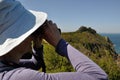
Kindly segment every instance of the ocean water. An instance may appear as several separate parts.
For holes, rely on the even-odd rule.
[[[105,33],[99,33],[103,36],[108,36],[110,40],[111,40],[114,45],[114,47],[117,53],[120,54],[120,32],[119,34],[115,34]]]

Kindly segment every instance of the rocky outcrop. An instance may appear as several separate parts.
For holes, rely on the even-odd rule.
[[[88,27],[82,26],[75,32],[81,32],[81,33],[86,31],[92,33],[92,34],[96,34],[96,31],[90,27],[86,28]]]
[[[80,49],[82,51],[86,54],[90,55],[91,54],[92,56],[92,53],[98,55],[96,56],[100,57],[108,55],[114,56],[112,57],[116,60],[118,55],[117,54],[114,48],[114,46],[111,40],[106,36],[102,36],[99,34],[93,29],[89,27],[88,28],[84,26],[81,26],[79,29],[74,32],[67,33],[63,34],[63,36],[68,42],[73,43],[73,45],[77,46],[79,48],[77,49],[81,48],[83,49]]]
[[[100,57],[104,56],[104,53],[101,52],[110,52],[108,53],[114,57],[114,59],[117,59],[117,54],[112,45],[107,45],[96,43],[83,43],[83,46],[87,49],[91,51],[91,52],[95,54],[96,52],[97,54],[100,53],[99,56]],[[110,44],[111,44],[111,43],[110,42]]]

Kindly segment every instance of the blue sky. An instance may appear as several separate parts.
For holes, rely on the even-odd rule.
[[[47,13],[48,15],[48,19],[53,20],[56,24],[57,22],[58,27],[62,29],[63,32],[69,32],[77,30],[80,26],[84,26],[91,27],[97,31],[97,32],[104,33],[120,33],[120,0],[19,0],[25,7],[25,8],[33,10],[42,11]]]

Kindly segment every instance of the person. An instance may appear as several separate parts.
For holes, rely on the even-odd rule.
[[[73,47],[67,42],[62,38],[56,24],[51,21],[52,20],[47,20],[47,14],[43,12],[31,11],[25,9],[21,4],[21,3],[15,0],[0,0],[0,80],[107,80],[108,78],[106,73],[95,63],[81,52],[76,49]],[[40,72],[36,70],[39,68],[40,68],[40,62],[39,57],[40,59],[40,54],[42,54],[42,52],[40,52],[40,49],[42,49],[42,42],[41,44],[42,39],[44,39],[53,46],[54,46],[57,53],[62,56],[67,58],[70,62],[73,67],[76,71],[77,72],[64,72],[54,73],[50,73]],[[34,54],[31,60],[22,60],[21,62],[21,57],[28,52],[33,52]],[[36,53],[39,52],[41,53]]]

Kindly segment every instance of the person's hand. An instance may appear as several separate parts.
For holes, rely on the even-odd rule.
[[[61,35],[58,29],[56,24],[51,21],[46,21],[42,27],[43,32],[44,30],[43,34],[43,38],[49,43],[55,47],[56,47],[58,43],[61,39]]]

